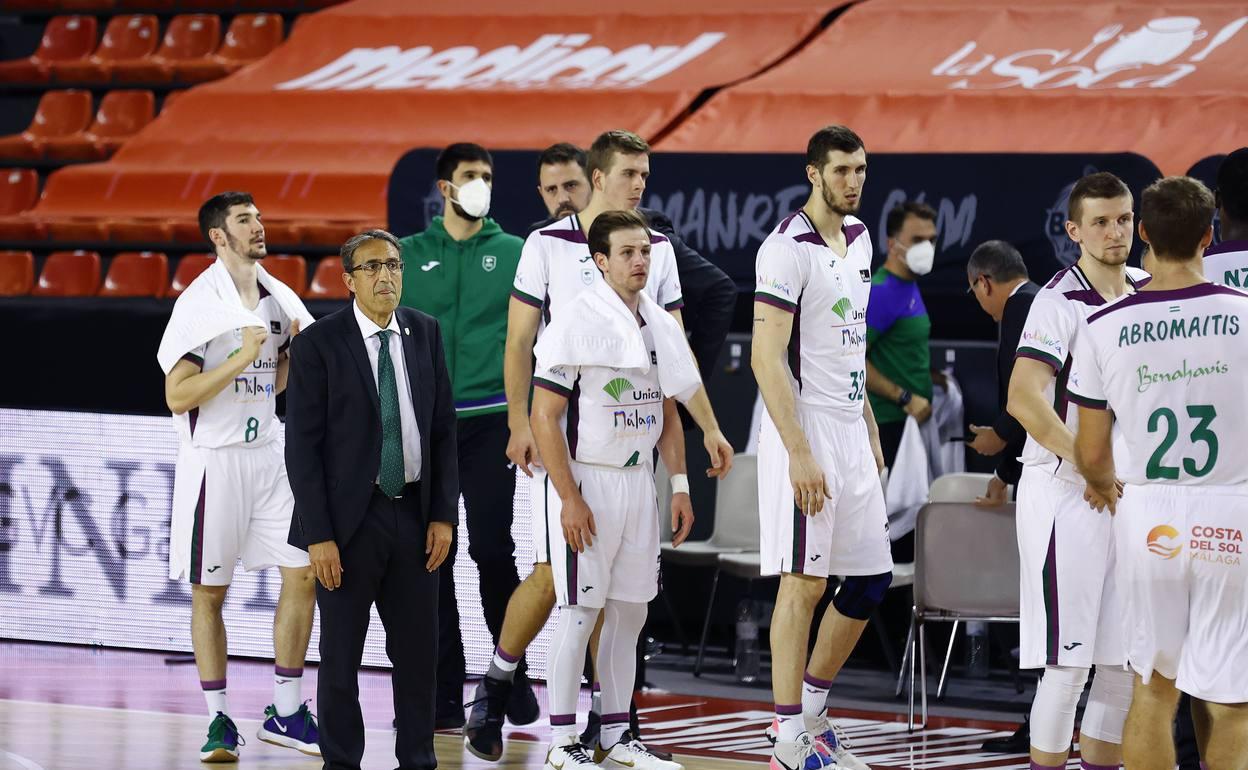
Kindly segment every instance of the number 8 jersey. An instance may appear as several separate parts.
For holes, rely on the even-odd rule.
[[[1215,284],[1200,284],[1186,289],[1146,291],[1124,297],[1089,315],[1075,342],[1075,366],[1068,389],[1071,401],[1083,407],[1112,409],[1127,444],[1129,461],[1116,472],[1123,481],[1133,484],[1156,483],[1178,485],[1242,485],[1248,481],[1248,466],[1236,450],[1248,432],[1248,410],[1244,406],[1244,384],[1248,369],[1248,347],[1242,335],[1248,333],[1248,294]]]

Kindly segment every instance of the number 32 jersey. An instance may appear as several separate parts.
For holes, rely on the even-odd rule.
[[[1154,483],[1178,485],[1242,485],[1248,482],[1248,468],[1237,448],[1248,434],[1248,410],[1244,406],[1244,384],[1248,369],[1248,294],[1215,284],[1200,284],[1186,289],[1141,292],[1121,299],[1089,315],[1075,342],[1074,367],[1068,389],[1070,401],[1086,408],[1112,409],[1126,441],[1129,459],[1125,467],[1116,469],[1121,480],[1134,484]]]
[[[870,294],[872,247],[865,225],[855,217],[846,216],[841,227],[847,246],[846,256],[840,257],[827,245],[803,210],[798,211],[781,222],[761,245],[757,254],[755,300],[794,314],[786,366],[798,404],[833,411],[846,421],[862,417],[865,393],[866,311]]]

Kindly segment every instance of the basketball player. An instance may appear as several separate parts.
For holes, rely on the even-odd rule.
[[[1029,713],[1032,768],[1064,768],[1069,754],[1077,706],[1093,666],[1097,668],[1080,729],[1080,751],[1084,768],[1117,767],[1121,760],[1122,729],[1131,695],[1130,673],[1123,670],[1123,606],[1115,570],[1114,534],[1110,517],[1090,515],[1084,497],[1084,481],[1073,464],[1073,445],[1076,415],[1066,401],[1072,349],[1081,320],[1090,311],[1132,291],[1148,280],[1146,272],[1125,266],[1132,243],[1133,201],[1129,188],[1112,173],[1098,172],[1079,179],[1069,195],[1067,235],[1081,247],[1077,263],[1057,273],[1036,296],[1021,335],[1009,388],[1007,409],[1027,431],[1017,498],[1021,580],[1020,667],[1045,668]]]
[[[1076,339],[1075,370],[1068,393],[1080,412],[1074,457],[1087,482],[1087,496],[1098,511],[1114,512],[1126,599],[1127,656],[1136,675],[1123,748],[1125,766],[1133,770],[1172,770],[1176,760],[1171,728],[1180,691],[1190,695],[1200,752],[1209,770],[1244,769],[1248,742],[1248,628],[1248,568],[1243,564],[1244,530],[1248,515],[1248,469],[1232,448],[1248,431],[1248,416],[1243,401],[1248,352],[1241,335],[1248,333],[1248,294],[1205,281],[1201,255],[1212,240],[1213,195],[1199,182],[1183,176],[1156,181],[1142,193],[1139,233],[1151,245],[1153,278],[1141,291],[1089,314]],[[1111,432],[1116,421],[1126,444],[1125,463],[1111,447]]]
[[[536,348],[537,366],[532,413],[533,432],[548,472],[541,499],[551,537],[551,562],[560,614],[551,649],[548,693],[552,740],[545,764],[549,770],[588,770],[595,767],[680,770],[679,764],[657,758],[627,731],[635,673],[635,644],[646,619],[647,603],[657,594],[660,552],[652,454],[660,439],[682,431],[673,400],[681,399],[703,431],[712,466],[708,474],[721,478],[731,467],[732,450],[717,426],[681,326],[643,292],[647,282],[652,244],[646,221],[634,211],[610,211],[596,217],[588,235],[588,245],[603,279],[565,306],[565,314],[549,327]],[[577,734],[576,709],[585,650],[601,610],[604,620],[597,662],[602,684],[602,723],[593,760]],[[671,522],[677,547],[687,536],[694,516],[686,494],[673,497]],[[683,460],[672,442],[664,441],[664,460],[683,471]]]
[[[533,349],[539,334],[578,294],[602,280],[588,246],[588,232],[598,216],[607,211],[632,211],[639,205],[649,174],[649,144],[630,131],[614,130],[599,135],[589,150],[587,171],[594,191],[587,207],[530,233],[524,244],[509,307],[504,369],[510,432],[507,457],[530,477],[530,499],[536,506],[545,493],[545,475],[529,423],[529,402]],[[543,627],[555,605],[555,591],[550,565],[549,544],[558,539],[558,532],[548,532],[543,517],[533,516],[534,569],[512,594],[493,661],[474,698],[474,706],[464,730],[466,748],[478,757],[496,762],[504,750],[501,732],[503,710],[519,658]],[[668,238],[650,229],[652,245],[649,277],[644,291],[679,321],[683,303],[674,253]],[[687,476],[671,469],[673,489],[679,494],[688,494]],[[675,431],[670,439],[679,445],[678,455],[683,458],[683,433]]]
[[[1226,156],[1217,173],[1216,199],[1219,213],[1221,241],[1215,246],[1210,246],[1205,252],[1204,268],[1206,277],[1213,282],[1248,289],[1248,148],[1241,148]]]
[[[180,296],[161,346],[161,361],[172,350],[165,382],[166,399],[181,439],[174,488],[170,543],[170,577],[192,583],[192,642],[201,684],[212,721],[199,757],[206,762],[237,762],[239,738],[226,701],[227,642],[221,610],[239,558],[248,572],[279,566],[282,584],[274,622],[275,670],[274,703],[267,708],[259,739],[320,757],[317,724],[301,696],[301,676],[312,625],[315,591],[307,553],[287,543],[294,502],[286,476],[281,429],[275,417],[275,399],[285,388],[289,364],[286,350],[301,321],[306,325],[312,318],[292,291],[257,267],[266,254],[261,216],[249,194],[229,191],[210,198],[199,210],[200,229],[214,247],[218,260]],[[194,333],[210,326],[222,330],[209,338]]]
[[[826,716],[827,691],[891,582],[892,563],[885,506],[878,474],[883,465],[876,424],[865,394],[866,309],[871,287],[871,240],[864,224],[856,217],[866,173],[866,152],[861,138],[844,126],[828,126],[816,132],[807,143],[806,176],[813,189],[805,205],[779,223],[758,250],[751,363],[765,404],[758,453],[762,575],[780,575],[780,586],[770,629],[776,718],[768,732],[775,741],[771,770],[808,770],[837,765],[855,770],[865,769]],[[807,648],[815,606],[824,594],[829,574],[846,577],[819,624],[816,645],[807,666]]]

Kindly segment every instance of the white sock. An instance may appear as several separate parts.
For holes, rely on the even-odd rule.
[[[776,717],[778,724],[778,731],[777,742],[795,742],[805,729],[800,705],[789,706],[785,705],[776,705]]]
[[[291,716],[298,711],[302,702],[301,693],[301,685],[302,669],[287,669],[280,667],[276,667],[274,681],[274,705],[278,716],[283,717]]]
[[[506,681],[514,681],[514,677],[519,663],[519,657],[512,658],[502,651],[501,647],[496,647],[490,666],[487,672],[486,676],[497,680]]]
[[[813,677],[810,673],[806,673],[803,680],[802,699],[802,709],[804,728],[811,729],[814,725],[815,721],[826,714],[827,708],[827,696],[831,682]]]
[[[575,739],[578,734],[576,720],[576,710],[586,649],[599,613],[599,609],[576,605],[561,607],[556,628],[551,640],[548,656],[548,708],[552,737],[552,746],[562,745],[568,738]]]
[[[200,681],[210,717],[215,717],[217,713],[229,714],[227,702],[226,685],[226,680]]]

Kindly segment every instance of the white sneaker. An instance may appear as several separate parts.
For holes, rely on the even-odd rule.
[[[825,716],[818,718],[810,731],[815,742],[836,761],[837,765],[848,770],[872,770],[868,765],[851,753],[851,744],[841,728]]]
[[[684,770],[683,766],[676,762],[663,760],[651,753],[642,742],[626,731],[620,741],[602,755],[596,751],[595,756],[602,768],[612,770],[623,768],[631,768],[635,770]]]
[[[769,770],[834,770],[837,766],[834,759],[823,751],[822,747],[812,739],[809,733],[803,732],[795,742],[776,741],[769,764]]]
[[[573,736],[562,744],[552,745],[547,754],[544,766],[545,770],[599,770],[599,766],[595,763],[585,747]]]

